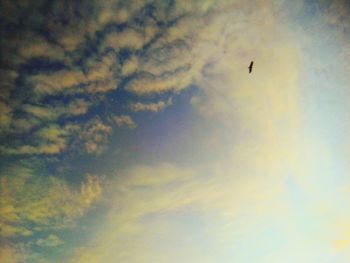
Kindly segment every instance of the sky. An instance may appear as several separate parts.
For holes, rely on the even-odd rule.
[[[0,0],[0,263],[149,263],[196,262],[205,263],[295,263],[350,263],[350,169],[349,165],[350,93],[350,4],[345,0],[98,0],[84,1],[46,0]],[[249,75],[248,66],[254,60],[253,72]]]

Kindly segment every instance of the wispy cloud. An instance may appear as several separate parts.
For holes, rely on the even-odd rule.
[[[1,46],[0,135],[3,141],[0,151],[5,160],[42,160],[45,165],[36,169],[24,168],[20,161],[16,167],[5,167],[0,177],[0,235],[5,241],[0,244],[0,262],[39,262],[44,256],[25,258],[26,254],[38,250],[46,251],[64,246],[66,237],[56,232],[73,228],[102,197],[107,213],[90,229],[88,224],[81,228],[93,235],[72,245],[72,257],[64,255],[68,262],[208,262],[318,262],[326,259],[333,262],[348,262],[349,254],[349,214],[345,208],[350,193],[344,189],[349,183],[345,176],[337,176],[347,170],[329,134],[313,127],[310,110],[302,104],[308,100],[308,89],[304,58],[313,47],[312,40],[319,31],[308,32],[308,27],[330,33],[339,52],[346,66],[349,53],[347,17],[349,13],[346,1],[318,2],[297,1],[292,3],[299,17],[308,12],[308,21],[302,20],[303,26],[290,25],[286,1],[189,1],[185,0],[163,1],[116,0],[72,2],[42,0],[33,2],[2,1]],[[211,158],[205,159],[200,151],[188,153],[169,139],[168,146],[175,157],[186,155],[186,165],[160,162],[154,155],[145,156],[152,164],[141,165],[128,163],[139,161],[138,157],[122,164],[128,167],[106,167],[111,170],[106,190],[102,190],[101,177],[92,175],[59,174],[64,165],[71,165],[70,171],[91,169],[83,162],[98,159],[107,147],[113,147],[110,138],[116,129],[137,128],[138,112],[160,113],[169,106],[176,107],[176,96],[190,87],[197,89],[191,100],[198,122],[211,123],[208,134],[201,146]],[[255,60],[253,74],[246,74],[250,60]],[[157,130],[156,139],[162,140],[167,130]],[[205,129],[200,129],[188,142],[202,136]],[[318,122],[328,125],[323,114],[319,113]],[[346,119],[342,114],[329,111],[340,120]],[[344,87],[348,80],[337,75]],[[320,64],[327,68],[328,55]],[[53,173],[45,175],[44,166]],[[195,158],[206,160],[195,164]],[[309,49],[302,49],[307,41]],[[18,239],[23,245],[14,245]],[[316,48],[324,44],[317,42]]]
[[[1,128],[5,128],[9,126],[11,122],[12,118],[12,111],[11,107],[6,104],[7,103],[1,102],[0,103],[0,126]]]
[[[44,239],[38,239],[36,243],[38,246],[45,247],[54,247],[59,246],[63,244],[63,242],[58,236],[51,234]]]
[[[106,144],[108,141],[108,137],[112,132],[112,128],[104,123],[98,118],[95,118],[88,122],[84,128],[80,136],[83,140],[84,141],[85,151],[89,154],[100,154],[103,150],[105,148]]]
[[[137,127],[136,123],[133,120],[130,116],[125,115],[121,115],[119,116],[114,116],[113,119],[117,126],[126,126],[132,129]]]
[[[50,125],[42,128],[35,132],[34,136],[35,140],[33,144],[22,145],[17,147],[13,147],[9,146],[9,147],[4,146],[0,147],[0,152],[7,154],[55,154],[59,153],[65,149],[67,145],[67,137],[71,133],[63,127],[59,127],[58,125]]]
[[[161,101],[154,103],[140,103],[142,102],[131,103],[130,102],[129,107],[132,111],[137,112],[143,111],[158,112],[163,110],[167,107],[171,106],[172,104],[172,99],[170,98],[166,101]]]
[[[69,104],[64,106],[62,105],[54,106],[49,108],[44,105],[39,105],[41,106],[27,104],[23,105],[23,110],[28,113],[40,119],[49,120],[53,121],[63,116],[70,116],[81,115],[86,114],[88,110],[91,103],[88,102],[82,99],[75,99],[77,100],[72,100]]]
[[[3,246],[0,246],[0,259],[2,262],[15,263],[20,262],[26,259],[26,257],[24,251],[20,249],[17,249],[11,246],[7,245]]]
[[[87,61],[87,68],[86,73],[79,69],[63,70],[48,74],[39,74],[29,77],[29,83],[34,86],[34,92],[41,94],[56,94],[61,92],[76,93],[87,92],[91,93],[106,92],[117,88],[118,80],[115,76],[115,72],[117,72],[118,66],[115,52],[109,52],[108,54],[104,55],[97,59],[92,59],[91,61]]]
[[[34,170],[23,167],[10,167],[7,173],[2,174],[0,181],[1,193],[0,217],[1,233],[1,237],[27,236],[31,236],[37,231],[42,231],[62,229],[71,227],[76,219],[82,216],[99,198],[101,194],[101,186],[100,181],[96,176],[88,175],[78,191],[71,188],[65,181],[49,176],[42,178],[34,174]],[[59,241],[55,238],[51,240],[52,241]]]
[[[151,243],[157,247],[161,245],[156,240],[167,235],[174,228],[169,219],[168,223],[165,218],[180,217],[188,211],[198,220],[203,220],[213,214],[217,220],[230,224],[242,213],[248,209],[251,217],[263,217],[272,218],[278,216],[283,211],[283,207],[279,203],[281,182],[274,184],[274,191],[263,189],[261,179],[253,178],[257,181],[245,180],[243,176],[226,167],[221,169],[210,166],[187,169],[167,164],[161,164],[156,166],[143,166],[133,167],[115,181],[111,188],[114,193],[111,198],[119,201],[112,204],[105,230],[101,232],[99,238],[92,240],[87,247],[94,247],[93,251],[87,248],[78,249],[71,262],[98,262],[124,259],[133,262],[137,262],[144,258],[159,260],[164,256],[171,261],[167,252],[157,252],[144,244]],[[184,240],[179,236],[173,236],[173,242],[175,250],[177,242]],[[216,234],[223,235],[226,230],[221,225]],[[265,209],[253,205],[257,200],[267,208]],[[205,253],[197,259],[204,259],[209,255]],[[122,242],[127,235],[129,242]],[[233,180],[236,184],[233,190]],[[240,205],[244,203],[244,208]]]
[[[103,48],[107,49],[108,48],[112,48],[117,50],[125,48],[128,48],[136,50],[142,48],[145,42],[144,38],[141,34],[134,30],[130,29],[131,30],[126,30],[119,33],[115,32],[112,33],[107,35],[105,41],[104,39]]]

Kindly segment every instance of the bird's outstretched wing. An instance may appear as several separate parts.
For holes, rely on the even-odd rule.
[[[249,68],[249,73],[253,72],[252,71],[253,65],[254,62],[252,60],[251,62],[248,68]]]

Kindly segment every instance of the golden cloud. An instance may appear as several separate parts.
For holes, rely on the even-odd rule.
[[[85,77],[82,72],[78,71],[61,70],[61,71],[56,72],[48,75],[44,74],[40,74],[30,77],[30,82],[34,87],[35,91],[39,93],[54,94],[54,93],[61,92],[67,89],[71,89],[75,87],[80,84],[83,84],[85,81]]]
[[[145,43],[144,37],[139,33],[136,31],[130,29],[125,31],[119,32],[115,32],[108,35],[107,36],[103,44],[104,48],[112,48],[117,50],[120,49],[125,48],[136,49],[140,49]]]
[[[108,140],[108,136],[112,133],[112,128],[109,126],[103,123],[99,118],[95,118],[88,123],[86,125],[80,136],[85,142],[84,144],[85,146],[85,151],[89,154],[101,154],[104,149]]]
[[[12,127],[11,127],[13,132],[27,132],[31,130],[40,124],[40,120],[39,120],[36,118],[21,118],[17,119],[14,119],[12,123]]]
[[[243,179],[242,175],[234,172],[226,166],[221,168],[210,166],[193,168],[182,168],[169,164],[160,164],[155,166],[139,166],[130,168],[126,173],[116,179],[114,183],[110,185],[110,191],[114,193],[110,199],[111,208],[104,227],[94,240],[88,243],[86,247],[78,248],[70,262],[111,262],[115,260],[126,260],[130,262],[139,262],[144,259],[162,260],[163,252],[155,253],[154,249],[146,245],[155,236],[163,236],[171,230],[171,226],[166,223],[163,218],[171,215],[175,216],[189,210],[194,214],[203,217],[215,214],[216,218],[227,222],[231,222],[248,208],[253,217],[264,215],[272,218],[283,211],[277,197],[281,195],[280,182],[274,182],[275,190],[265,189],[266,180],[271,183],[270,177],[261,178],[252,183],[251,179]],[[254,206],[258,200],[261,206]],[[126,236],[129,241],[124,241]]]
[[[68,105],[64,106],[49,106],[51,107],[41,106],[31,105],[29,104],[23,105],[23,110],[28,113],[40,119],[45,120],[50,120],[52,121],[57,119],[63,116],[74,116],[86,114],[88,110],[91,103],[88,102],[82,99],[76,99],[71,101]]]
[[[0,152],[12,155],[23,154],[56,154],[61,152],[66,149],[67,145],[67,141],[72,134],[78,130],[72,129],[72,125],[68,124],[63,127],[53,124],[51,124],[36,131],[33,135],[33,144],[29,145],[23,145],[16,147],[8,147],[4,146],[0,147]]]
[[[245,229],[261,224],[275,220],[281,220],[287,225],[292,222],[283,219],[290,211],[290,205],[286,200],[286,170],[293,174],[304,175],[303,164],[297,156],[301,146],[297,134],[299,128],[298,89],[300,55],[299,48],[280,24],[269,2],[240,3],[240,15],[237,15],[237,7],[234,3],[209,1],[198,4],[206,15],[179,20],[150,47],[154,55],[146,56],[139,61],[141,70],[134,79],[127,83],[126,89],[138,95],[154,94],[167,91],[177,91],[185,88],[195,82],[202,93],[195,101],[196,108],[205,116],[220,121],[216,130],[235,138],[234,142],[229,139],[225,144],[225,157],[205,164],[185,168],[174,165],[161,165],[133,167],[115,179],[115,185],[110,185],[113,194],[110,211],[104,228],[97,237],[77,252],[70,262],[112,262],[117,261],[140,262],[146,259],[153,262],[162,261],[171,261],[170,254],[156,250],[149,243],[170,233],[172,229],[164,219],[188,210],[201,218],[211,218],[212,214],[220,222],[227,222],[226,226],[219,229],[210,229],[219,240],[235,242],[239,239],[227,235],[227,231],[238,231],[236,220],[244,218]],[[255,67],[253,74],[249,75],[247,70],[250,60],[255,60]],[[191,2],[187,5],[182,1],[178,1],[185,8],[191,8],[197,4]],[[252,20],[257,21],[254,27],[249,26]],[[286,236],[293,235],[286,229]],[[179,243],[185,240],[178,236]],[[212,137],[219,136],[217,131]],[[160,57],[160,61],[156,62],[156,57]]]
[[[133,120],[130,116],[125,115],[121,115],[119,116],[114,116],[113,119],[117,126],[126,126],[132,129],[137,127],[136,123]]]
[[[164,31],[161,37],[152,43],[150,47],[144,55],[139,63],[138,75],[127,84],[126,89],[131,92],[140,95],[165,92],[168,91],[178,91],[188,87],[191,84],[196,83],[198,78],[200,78],[203,67],[207,64],[211,63],[211,58],[215,56],[216,48],[211,47],[211,45],[218,45],[214,42],[219,39],[224,27],[221,18],[225,13],[220,10],[213,9],[205,16],[201,16],[201,7],[196,10],[192,10],[191,16],[186,16],[175,23]],[[205,9],[207,11],[210,5]]]
[[[101,184],[98,178],[92,175],[88,175],[78,191],[69,186],[65,181],[52,177],[39,177],[35,175],[31,169],[20,167],[11,167],[0,179],[1,196],[0,207],[0,228],[2,237],[25,236],[32,235],[34,231],[67,228],[73,226],[76,220],[85,214],[88,209],[98,200],[101,194]],[[45,241],[59,241],[55,237]],[[44,240],[39,243],[45,244]]]
[[[179,69],[176,74],[172,73],[166,73],[162,76],[155,76],[148,74],[142,74],[135,78],[130,81],[127,85],[126,90],[130,92],[134,93],[138,95],[148,95],[154,93],[160,93],[168,91],[179,91],[187,87],[192,82],[192,78],[191,74],[188,74],[186,69]]]
[[[62,31],[57,40],[63,49],[70,52],[77,49],[85,40],[87,30],[78,32],[77,28],[88,28],[89,37],[109,23],[129,23],[124,30],[106,35],[99,50],[114,49],[110,54],[82,62],[87,69],[72,68],[49,74],[42,73],[28,78],[36,92],[49,95],[68,91],[94,93],[106,92],[116,89],[122,75],[130,77],[126,83],[126,90],[140,96],[168,92],[177,92],[193,84],[199,87],[200,94],[192,99],[193,106],[206,117],[214,119],[219,131],[213,135],[217,141],[221,131],[229,136],[225,156],[213,163],[209,162],[201,166],[185,168],[167,164],[132,167],[122,174],[118,173],[110,187],[110,210],[100,234],[76,252],[70,262],[141,262],[146,260],[154,262],[166,261],[169,257],[166,251],[155,250],[149,242],[152,237],[161,237],[176,232],[171,238],[183,240],[170,223],[164,221],[164,217],[190,210],[197,216],[210,219],[212,215],[226,224],[220,229],[204,229],[212,232],[212,236],[234,243],[237,233],[249,233],[266,228],[277,221],[287,238],[293,237],[294,226],[298,223],[290,201],[286,178],[297,182],[295,188],[301,187],[309,190],[307,170],[308,164],[302,159],[308,155],[321,157],[326,154],[306,149],[302,142],[310,144],[311,139],[301,140],[299,97],[300,48],[278,16],[274,1],[182,1],[174,3],[174,10],[162,9],[155,11],[149,25],[143,30],[132,22],[135,14],[146,5],[141,1],[130,1],[123,6],[108,0],[109,5],[97,15],[97,21],[79,26],[66,33]],[[98,179],[89,175],[79,190],[73,189],[63,181],[50,177],[42,181],[28,172],[23,172],[24,176],[5,176],[0,180],[1,186],[0,217],[2,235],[6,237],[33,235],[32,230],[24,223],[29,222],[43,228],[66,228],[85,213],[101,195],[101,187]],[[66,148],[68,134],[81,128],[74,126],[62,130],[54,125],[36,131],[35,136],[42,141],[36,145],[27,145],[5,151],[12,153],[57,153]],[[99,119],[93,119],[80,130],[86,152],[92,154],[101,153],[113,129]],[[171,101],[159,101],[152,103],[133,102],[129,106],[129,110],[157,112],[170,105]],[[23,56],[40,55],[49,46],[34,44],[20,50]],[[27,105],[27,111],[36,117],[50,119],[52,114],[34,105]],[[7,104],[1,105],[5,113],[4,117],[0,114],[0,125],[9,126],[12,109]],[[132,54],[121,66],[116,58],[118,49],[129,49]],[[124,115],[113,118],[117,125],[135,125],[130,116]],[[84,114],[88,108],[82,101],[70,109],[72,115]],[[347,237],[341,236],[333,245],[338,249],[346,250],[348,246]],[[166,25],[159,33],[152,23],[163,20]],[[345,11],[339,17],[331,18],[331,24],[342,24]],[[312,241],[303,239],[298,245],[308,249]],[[247,67],[251,60],[255,61],[253,73],[248,75]],[[12,252],[5,251],[8,259],[12,260]],[[209,146],[208,151],[215,155],[216,150]],[[314,215],[311,208],[304,216]],[[26,121],[19,126],[31,127]],[[155,2],[162,7],[163,1]],[[335,10],[345,7],[336,5]],[[202,262],[204,258],[192,260]],[[243,220],[242,226],[236,223]]]
[[[63,49],[60,47],[47,42],[47,40],[41,36],[39,36],[35,34],[29,34],[26,38],[26,39],[30,39],[30,43],[22,43],[22,44],[19,48],[19,53],[23,58],[25,60],[32,59],[30,58],[44,57],[52,59],[61,60],[63,61],[65,59],[65,55]]]
[[[12,118],[12,110],[10,106],[5,103],[0,101],[0,128],[5,128],[9,126],[11,122]]]
[[[48,74],[39,74],[28,77],[29,81],[34,87],[35,92],[40,95],[50,95],[63,92],[74,93],[79,93],[86,92],[92,93],[107,92],[117,88],[118,80],[115,74],[118,70],[118,65],[116,60],[116,56],[114,52],[110,52],[97,59],[89,60],[87,62],[88,70],[84,72],[78,69],[66,70],[62,70]]]
[[[136,72],[137,71],[139,66],[139,62],[136,56],[132,56],[131,58],[125,61],[122,67],[121,72],[123,76],[127,76],[132,74]]]
[[[118,64],[116,59],[116,55],[114,52],[110,52],[105,55],[98,59],[99,60],[88,61],[89,64],[89,68],[86,74],[86,77],[88,81],[93,82],[95,81],[109,79],[113,77],[113,72],[118,66]]]
[[[1,86],[0,98],[1,98],[6,101],[9,97],[10,96],[10,92],[13,90],[15,83],[16,80],[18,76],[19,75],[17,71],[13,70],[10,70],[0,69],[0,78],[2,79]]]
[[[131,103],[130,102],[129,107],[132,111],[137,112],[143,111],[158,112],[163,110],[167,107],[171,106],[172,104],[172,99],[170,98],[166,101],[160,101],[156,103],[140,103],[142,102]]]

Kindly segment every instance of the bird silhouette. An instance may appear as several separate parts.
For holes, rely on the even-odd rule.
[[[254,62],[252,60],[248,68],[249,69],[249,73],[253,72],[252,71]]]

